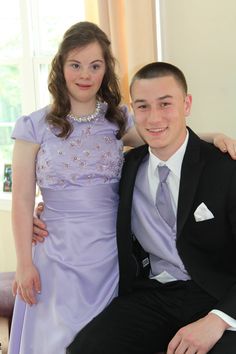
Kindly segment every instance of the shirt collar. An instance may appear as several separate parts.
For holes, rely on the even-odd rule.
[[[182,163],[186,149],[189,137],[189,133],[187,129],[187,132],[186,137],[183,143],[180,147],[167,161],[163,161],[158,158],[157,156],[152,153],[150,147],[149,148],[149,164],[150,172],[154,175],[155,175],[158,164],[165,165],[171,170],[171,172],[174,174],[180,179],[180,176]]]

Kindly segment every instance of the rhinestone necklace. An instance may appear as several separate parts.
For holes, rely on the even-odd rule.
[[[101,102],[97,101],[96,103],[96,107],[94,113],[93,113],[89,115],[78,116],[74,115],[71,112],[66,116],[80,123],[83,122],[90,122],[96,119],[98,115],[100,112],[101,106]]]

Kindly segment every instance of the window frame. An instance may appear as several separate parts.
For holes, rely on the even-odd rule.
[[[19,22],[22,33],[22,49],[20,54],[14,58],[4,57],[0,57],[0,65],[14,65],[19,67],[20,75],[20,81],[19,85],[21,94],[21,110],[22,114],[27,114],[36,110],[50,103],[50,96],[46,87],[45,91],[45,79],[44,74],[40,75],[41,66],[50,66],[51,61],[54,54],[50,55],[42,55],[39,50],[40,26],[40,17],[38,13],[39,0],[19,0]],[[3,192],[3,166],[6,163],[11,163],[11,161],[3,161],[3,165],[1,165],[0,178],[1,182],[0,191],[0,210],[10,210],[11,206],[11,192]],[[0,122],[0,127],[9,127],[13,128],[15,122],[9,121],[4,122]],[[80,0],[84,2],[84,9],[85,7],[85,0]],[[71,17],[71,12],[67,15]],[[78,22],[82,19],[78,17]],[[78,2],[78,10],[80,5]],[[84,20],[85,18],[85,11],[84,13]]]

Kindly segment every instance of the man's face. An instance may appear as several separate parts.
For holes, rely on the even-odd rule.
[[[161,78],[143,79],[134,81],[131,91],[132,105],[134,111],[136,127],[140,135],[146,142],[150,146],[153,153],[162,160],[166,161],[172,155],[177,151],[184,141],[186,136],[186,123],[185,118],[189,115],[192,101],[191,95],[186,95],[178,82],[171,76],[159,77]]]

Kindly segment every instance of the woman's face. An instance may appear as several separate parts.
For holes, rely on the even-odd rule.
[[[102,49],[98,42],[94,42],[83,47],[74,49],[69,52],[67,56],[66,60],[64,64],[64,75],[70,99],[72,104],[81,103],[94,103],[96,100],[96,95],[100,87],[105,73],[106,67]]]

